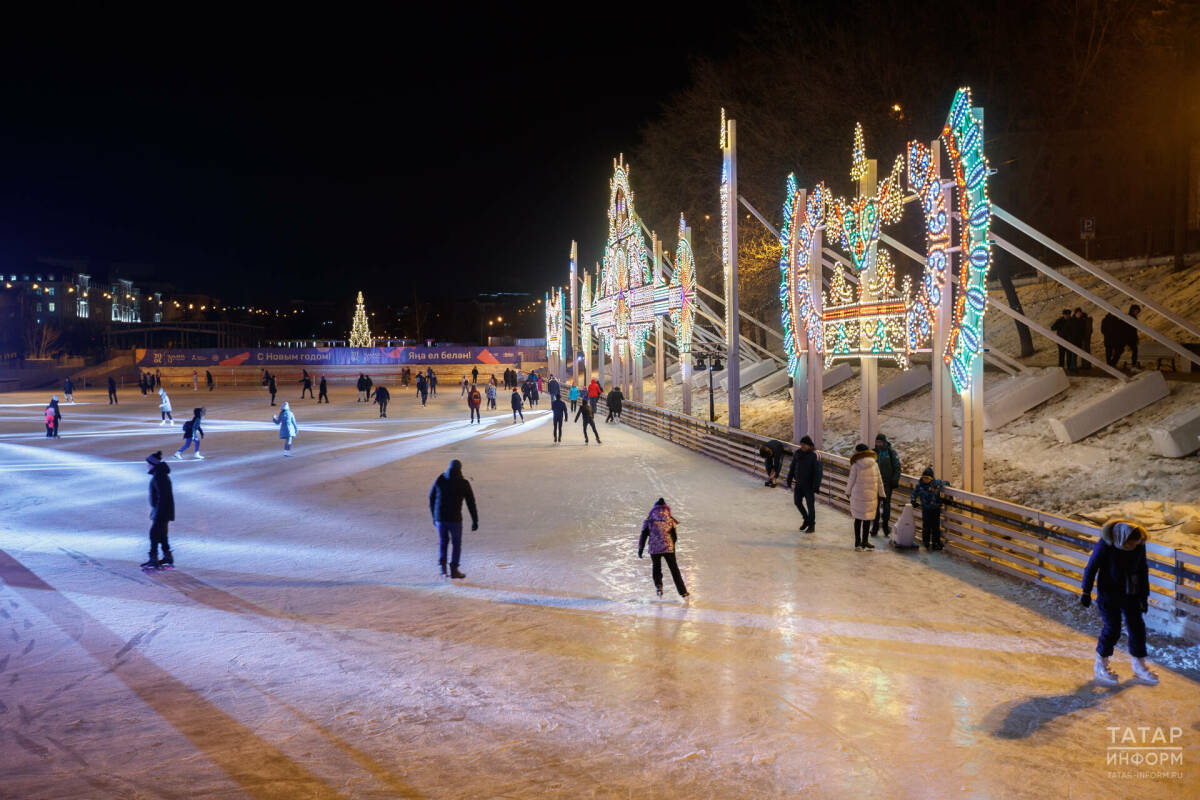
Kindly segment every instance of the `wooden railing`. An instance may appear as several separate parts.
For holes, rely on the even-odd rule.
[[[948,487],[943,493],[947,500],[942,515],[942,531],[948,553],[1063,594],[1078,597],[1084,568],[1100,532],[1096,526],[997,499]],[[762,477],[764,464],[757,450],[767,437],[636,402],[623,401],[621,422]],[[1147,546],[1150,574],[1152,612],[1148,620],[1155,626],[1200,642],[1200,553],[1178,550],[1151,542]],[[824,476],[817,500],[845,512],[850,508],[846,494],[849,458],[822,450]],[[903,510],[918,478],[904,474],[893,496],[892,515],[895,520]],[[920,510],[913,510],[920,526]]]

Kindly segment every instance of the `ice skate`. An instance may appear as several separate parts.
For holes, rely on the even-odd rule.
[[[1156,685],[1160,682],[1157,674],[1150,670],[1146,664],[1144,658],[1135,657],[1131,657],[1131,664],[1134,677],[1141,683],[1148,685]]]
[[[657,586],[656,589],[656,594],[659,598],[663,596],[663,590],[661,586]]]
[[[174,454],[174,458],[178,460],[183,460],[183,456],[180,452],[176,451]]]
[[[205,458],[201,453],[197,452],[194,457],[195,459],[202,460]]]
[[[866,550],[872,550],[876,549],[873,544],[872,544],[868,541],[863,544],[863,549]]]
[[[150,571],[159,569],[161,565],[159,561],[153,557],[139,565],[143,571]]]
[[[439,559],[440,572],[442,576],[447,576],[446,560],[444,559]]]
[[[863,549],[861,545],[855,545],[854,550],[857,552],[861,552]]]
[[[1120,681],[1119,676],[1109,668],[1109,658],[1101,656],[1097,653],[1094,664],[1094,678],[1097,683],[1107,686],[1117,686]]]
[[[466,576],[465,573],[460,572],[457,567],[450,567],[450,577],[453,579],[465,579]]]

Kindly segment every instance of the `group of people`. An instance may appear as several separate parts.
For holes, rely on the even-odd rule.
[[[1105,362],[1112,367],[1117,367],[1125,350],[1130,349],[1129,367],[1135,369],[1140,369],[1138,358],[1138,331],[1136,327],[1115,314],[1108,312],[1101,321],[1101,334],[1105,352]],[[1080,307],[1063,309],[1059,317],[1051,326],[1051,330],[1065,342],[1090,355],[1093,332],[1093,318]],[[1078,354],[1061,343],[1058,347],[1058,366],[1073,375],[1079,369]],[[1128,309],[1128,316],[1136,320],[1142,311],[1139,305],[1133,303]]]

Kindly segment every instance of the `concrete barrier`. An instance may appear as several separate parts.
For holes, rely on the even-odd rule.
[[[1060,418],[1051,418],[1049,422],[1051,429],[1060,442],[1071,443],[1079,441],[1120,419],[1168,396],[1169,390],[1161,372],[1145,372],[1127,383],[1118,385],[1070,415]]]
[[[1158,423],[1151,425],[1149,429],[1155,452],[1163,457],[1180,458],[1200,450],[1200,407],[1183,410],[1166,418]]]
[[[744,363],[741,370],[740,377],[741,384],[743,389],[753,384],[757,381],[767,376],[778,369],[778,363],[771,359],[765,359],[760,361]],[[720,384],[722,389],[727,391],[728,383],[728,378],[727,375],[721,377]]]
[[[1030,410],[1069,388],[1069,382],[1062,368],[1055,367],[1029,371],[1031,372],[1011,377],[985,391],[984,426],[986,430],[994,430],[1014,421]]]
[[[880,386],[878,396],[880,409],[889,404],[930,384],[931,380],[931,372],[928,366],[922,364],[913,367],[903,372]]]
[[[824,372],[822,386],[824,392],[854,377],[856,374],[849,362],[843,361],[828,370]],[[765,380],[755,385],[756,392],[761,384],[765,383]],[[790,399],[792,396],[792,390],[789,388],[788,394]]]

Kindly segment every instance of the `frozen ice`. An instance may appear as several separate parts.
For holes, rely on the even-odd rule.
[[[178,513],[170,532],[177,570],[145,575],[148,452],[178,448],[180,428],[162,428],[153,398],[125,390],[117,407],[92,390],[64,410],[61,440],[43,438],[40,394],[0,395],[0,796],[18,798],[769,797],[1197,797],[1200,742],[1197,649],[1159,640],[1151,651],[1162,685],[1135,686],[1124,650],[1112,662],[1124,683],[1106,690],[1091,683],[1096,613],[940,554],[855,553],[848,518],[819,506],[816,535],[801,534],[790,494],[658,438],[598,420],[603,445],[584,447],[578,424],[567,424],[563,444],[553,444],[547,410],[527,410],[521,425],[502,407],[470,426],[465,401],[448,392],[422,409],[409,391],[395,390],[388,420],[336,387],[333,406],[292,400],[300,427],[293,458],[285,459],[264,391],[234,390],[194,395],[208,410],[202,460],[170,461]],[[440,578],[427,498],[433,478],[458,457],[479,501],[480,529],[464,533],[463,582]],[[654,596],[649,560],[635,554],[641,520],[660,495],[679,519],[679,560],[692,597]],[[1183,766],[1109,766],[1114,725],[1178,729]]]

